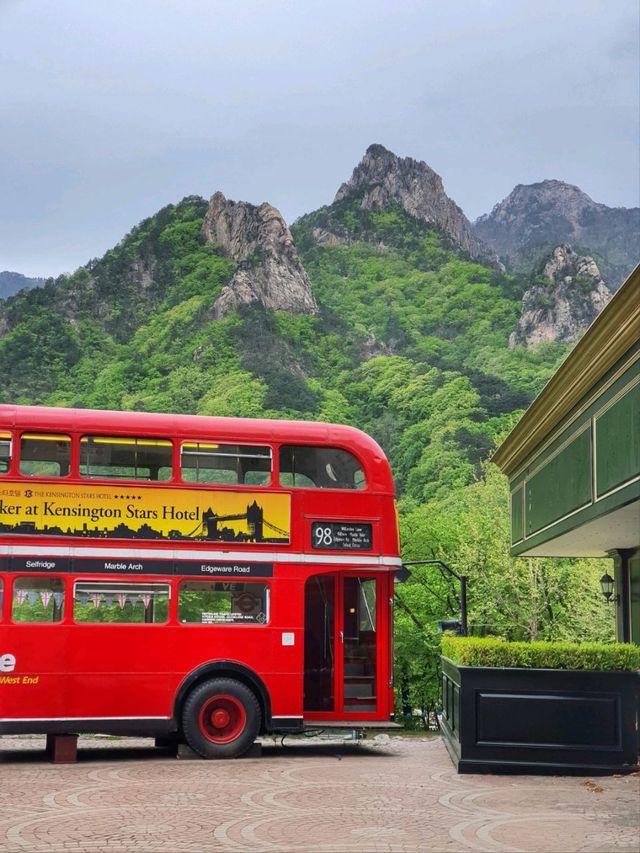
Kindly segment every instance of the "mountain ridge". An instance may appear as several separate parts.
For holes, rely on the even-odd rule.
[[[577,186],[555,179],[546,179],[532,184],[519,184],[487,214],[478,218],[473,225],[476,234],[493,247],[508,268],[514,270],[532,269],[538,263],[544,254],[561,244],[570,244],[583,254],[595,257],[608,284],[615,291],[637,263],[640,240],[640,208],[612,208],[595,201]]]
[[[302,239],[299,256],[309,275],[317,312],[305,313],[272,309],[253,299],[220,316],[215,305],[245,261],[251,241],[242,238],[243,249],[233,257],[232,246],[208,241],[205,220],[211,206],[200,197],[189,197],[143,221],[100,259],[31,291],[23,291],[0,306],[0,368],[5,379],[0,390],[1,401],[103,408],[245,416],[299,418],[358,424],[380,440],[397,463],[400,489],[415,496],[435,492],[446,482],[470,478],[512,410],[525,405],[565,350],[554,348],[528,358],[516,382],[508,378],[511,359],[506,341],[517,320],[519,300],[506,295],[509,286],[500,273],[459,257],[439,233],[400,210],[361,212],[389,245],[317,246]],[[411,449],[417,430],[429,441],[421,455]],[[495,363],[487,369],[482,349],[489,347]],[[445,426],[452,417],[456,428]]]
[[[47,279],[39,277],[29,277],[17,272],[5,270],[0,272],[0,299],[5,299],[13,295],[23,289],[29,289],[33,287],[42,287]]]

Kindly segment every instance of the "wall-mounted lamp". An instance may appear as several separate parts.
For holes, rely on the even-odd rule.
[[[608,604],[613,597],[614,593],[615,583],[614,579],[606,572],[600,579],[600,584],[603,596]],[[616,595],[616,602],[618,598]]]

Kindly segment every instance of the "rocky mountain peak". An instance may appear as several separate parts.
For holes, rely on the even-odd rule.
[[[558,180],[545,180],[529,185],[518,184],[507,197],[497,204],[489,214],[480,217],[473,226],[476,235],[493,247],[505,262],[515,267],[530,266],[556,245],[569,244],[597,254],[602,258],[603,271],[614,290],[620,284],[637,263],[637,247],[640,240],[640,209],[611,208],[596,202],[577,186]]]
[[[473,233],[471,224],[462,211],[445,193],[441,177],[424,162],[407,157],[401,158],[380,144],[374,144],[369,146],[363,158],[354,170],[350,179],[341,185],[335,197],[334,202],[353,196],[361,197],[361,207],[366,210],[382,210],[393,205],[398,205],[409,215],[441,230],[458,246],[472,258],[491,263],[495,262],[495,253]]]
[[[365,191],[365,204],[370,209],[380,208],[382,201],[389,201],[388,195],[407,196],[415,196],[415,184],[420,184],[422,188],[429,188],[433,194],[443,193],[442,179],[424,162],[407,157],[401,158],[380,144],[372,144],[367,149],[363,158],[355,168],[350,179],[342,184],[336,194],[334,202],[353,194]]]
[[[542,277],[553,284],[570,284],[574,281],[581,282],[589,289],[595,285],[604,284],[597,265],[593,258],[589,256],[581,256],[573,250],[570,245],[563,244],[556,247],[544,264],[541,273]]]
[[[317,309],[310,282],[296,250],[291,233],[279,211],[267,202],[257,206],[247,203],[228,200],[221,192],[216,192],[211,198],[203,223],[203,235],[206,241],[217,244],[223,252],[238,265],[231,282],[223,289],[214,306],[215,318],[222,318],[241,305],[259,302],[266,308],[294,313],[316,313]]]
[[[602,208],[607,207],[593,201],[590,196],[575,185],[556,179],[546,179],[529,185],[518,184],[506,199],[494,207],[494,211],[505,211],[505,201],[507,206],[518,201],[525,202],[536,199],[542,202],[553,201],[562,206],[568,211],[578,212],[586,208]]]
[[[589,214],[606,209],[605,205],[598,204],[576,186],[554,179],[547,179],[540,182],[528,185],[518,184],[505,199],[495,205],[490,214],[479,217],[475,224],[476,232],[497,248],[500,254],[509,254],[523,243],[544,242],[551,230],[561,228],[564,233],[575,235],[576,229]]]
[[[612,297],[612,293],[603,280],[597,265],[592,257],[579,255],[567,243],[556,247],[543,262],[529,289],[524,294],[521,315],[516,329],[509,338],[510,348],[522,343],[528,348],[532,348],[543,342],[553,342],[574,343],[598,315]]]

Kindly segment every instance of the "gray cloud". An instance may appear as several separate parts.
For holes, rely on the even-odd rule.
[[[3,190],[0,214],[0,267],[44,275],[72,269],[114,244],[130,227],[162,205],[193,192],[207,196],[219,188],[229,197],[276,204],[288,220],[328,202],[371,142],[381,142],[398,153],[424,159],[443,176],[446,189],[472,219],[487,210],[517,184],[555,177],[577,184],[599,202],[623,206],[638,205],[638,13],[636,0],[444,0],[290,0],[91,0],[0,0],[0,116],[0,177]]]

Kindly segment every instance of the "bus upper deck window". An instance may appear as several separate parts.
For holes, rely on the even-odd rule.
[[[365,474],[357,460],[350,452],[335,448],[300,446],[282,446],[280,450],[280,484],[286,487],[303,488],[318,488],[363,490],[366,486]]]
[[[69,436],[54,434],[31,434],[23,433],[20,440],[20,473],[25,476],[36,477],[63,477],[68,475],[70,470],[71,446],[71,440]]]
[[[80,474],[85,477],[163,481],[170,480],[172,475],[172,443],[167,440],[121,437],[86,436],[81,439],[80,450]]]
[[[271,479],[272,463],[271,447],[259,446],[218,444],[207,442],[186,442],[182,444],[181,457],[181,475],[184,482],[213,484],[263,486],[268,485]]]
[[[10,466],[12,445],[11,436],[9,433],[0,432],[0,475],[8,472]]]

